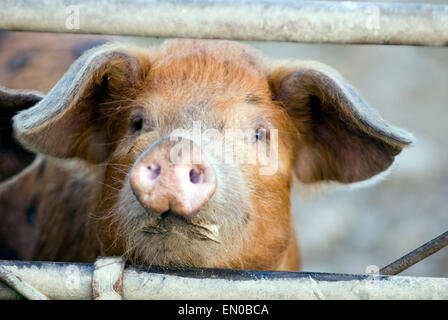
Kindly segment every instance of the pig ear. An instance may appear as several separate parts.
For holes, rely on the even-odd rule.
[[[271,72],[269,81],[273,95],[273,99],[278,101],[284,106],[297,127],[299,134],[297,141],[298,148],[295,169],[296,176],[303,182],[307,183],[330,180],[345,183],[355,182],[367,179],[387,169],[404,147],[412,142],[412,136],[408,133],[387,123],[378,113],[368,106],[349,84],[335,71],[325,65],[315,62],[305,62],[291,66],[281,66],[276,68]]]
[[[13,122],[16,137],[31,150],[60,158],[68,158],[77,157],[95,163],[104,161],[111,151],[107,139],[107,133],[104,127],[106,116],[102,115],[99,107],[103,101],[111,101],[118,96],[122,99],[131,98],[140,79],[143,57],[136,48],[108,44],[88,51],[78,58],[51,91],[37,104],[33,107],[23,111],[14,117]]]
[[[6,88],[0,86],[0,182],[9,178],[19,172],[32,162],[36,155],[24,149],[16,140],[13,135],[12,122],[12,117],[18,112],[34,105],[42,99],[42,95],[39,92],[14,90]]]

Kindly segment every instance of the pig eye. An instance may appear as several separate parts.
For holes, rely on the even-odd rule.
[[[255,134],[255,140],[258,141],[264,141],[266,138],[266,129],[258,128],[260,129],[256,129]]]
[[[135,133],[141,131],[143,127],[143,118],[141,115],[138,115],[131,117],[130,122],[130,126],[132,133]]]

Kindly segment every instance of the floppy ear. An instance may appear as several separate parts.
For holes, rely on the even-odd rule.
[[[273,99],[278,101],[284,106],[297,127],[299,134],[297,141],[297,156],[295,168],[295,173],[300,180],[307,183],[330,180],[345,183],[349,183],[367,179],[387,169],[394,162],[394,157],[400,153],[403,147],[411,143],[413,136],[400,129],[392,126],[382,119],[379,114],[369,107],[355,91],[336,71],[325,65],[315,62],[304,62],[293,66],[281,66],[274,69],[270,74],[269,81],[273,95]]]
[[[13,137],[12,118],[16,113],[24,109],[31,107],[42,99],[42,95],[39,92],[14,90],[3,87],[0,86],[0,182],[9,178],[19,172],[32,162],[36,155],[24,149]]]
[[[14,117],[13,122],[16,137],[31,150],[60,158],[68,158],[77,157],[93,163],[104,161],[110,153],[112,148],[108,141],[107,133],[105,129],[106,115],[101,114],[100,106],[102,102],[111,101],[115,98],[132,98],[140,84],[145,63],[149,63],[149,59],[136,48],[108,44],[88,51],[72,64],[69,69],[51,91],[35,106],[20,113]]]

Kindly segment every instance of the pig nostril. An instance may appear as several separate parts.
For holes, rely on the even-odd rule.
[[[191,169],[189,174],[191,183],[196,184],[200,182],[201,174],[201,172],[200,172],[193,168],[194,169]]]
[[[169,210],[164,212],[156,218],[158,219],[156,220],[160,220],[158,221],[162,220],[171,214],[171,210]]]
[[[147,168],[149,171],[149,178],[152,180],[156,179],[160,174],[161,170],[161,166],[157,164],[151,164],[153,165],[149,165]]]

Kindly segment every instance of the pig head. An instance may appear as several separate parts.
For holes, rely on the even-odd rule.
[[[304,183],[335,182],[348,183],[366,180],[387,169],[403,148],[411,142],[411,136],[383,120],[336,71],[325,65],[312,61],[283,63],[268,60],[249,47],[235,42],[195,40],[171,40],[158,47],[144,49],[124,44],[110,44],[89,50],[76,61],[49,93],[32,107],[19,112],[13,119],[14,136],[29,151],[38,155],[31,168],[23,170],[15,179],[35,179],[40,169],[40,178],[28,192],[30,197],[38,197],[35,238],[31,257],[76,261],[90,260],[97,255],[125,255],[133,264],[152,264],[164,266],[296,270],[300,267],[299,251],[290,210],[290,191],[293,173]],[[222,137],[235,131],[243,133],[231,146],[243,151],[242,161],[226,161],[229,149],[221,149]],[[260,149],[269,150],[269,159],[276,159],[267,163],[259,158],[249,161],[249,154],[257,154]],[[58,245],[58,230],[65,235],[65,245]],[[50,192],[42,193],[51,184],[53,192],[50,203]]]

